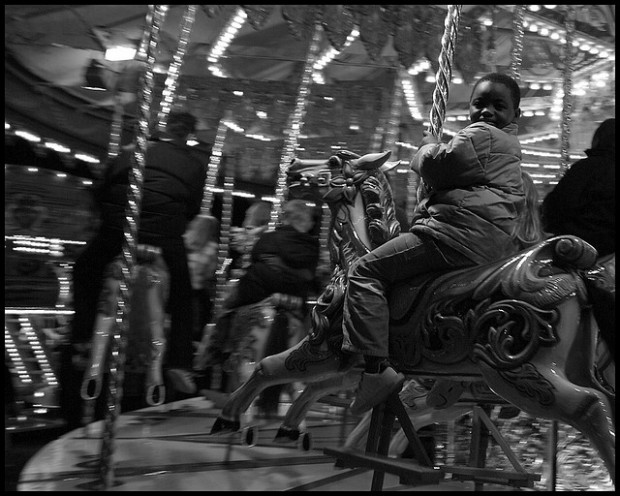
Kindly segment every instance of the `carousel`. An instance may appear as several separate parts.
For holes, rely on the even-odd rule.
[[[531,175],[542,200],[572,163],[583,156],[599,123],[615,114],[615,6],[594,5],[544,6],[203,5],[8,5],[5,10],[5,362],[15,394],[5,412],[5,456],[9,458],[11,434],[60,425],[58,397],[59,348],[68,343],[72,314],[71,274],[74,261],[97,230],[98,214],[90,192],[110,161],[128,146],[134,149],[122,253],[110,266],[83,378],[80,410],[85,426],[66,432],[34,454],[21,472],[18,491],[106,490],[325,491],[615,490],[615,364],[599,332],[603,325],[588,280],[615,292],[615,256],[601,257],[577,236],[555,236],[499,262],[406,282],[390,295],[390,362],[407,377],[402,389],[361,417],[348,411],[361,370],[343,364],[335,343],[341,343],[342,305],[349,267],[356,259],[402,232],[416,205],[419,178],[408,166],[426,130],[445,142],[466,125],[471,87],[480,76],[494,71],[511,75],[520,84],[522,116],[518,122],[524,169]],[[195,344],[196,395],[178,394],[161,372],[168,334],[166,266],[156,249],[136,242],[148,137],[164,129],[171,110],[190,111],[199,122],[188,144],[208,155],[200,216],[217,218],[219,234],[212,315]],[[247,208],[258,200],[272,204],[267,230],[279,224],[284,201],[301,197],[314,207],[321,246],[320,290],[308,300],[305,317],[285,294],[237,310],[233,323],[234,351],[225,364],[211,364],[207,351],[225,296],[244,269],[231,267]],[[272,391],[269,413],[256,400]],[[440,384],[459,394],[440,396]],[[103,418],[95,418],[95,404],[103,405]]]

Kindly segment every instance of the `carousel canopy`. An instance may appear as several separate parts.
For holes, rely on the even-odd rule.
[[[108,152],[113,120],[121,114],[125,131],[139,120],[139,94],[145,71],[144,52],[132,60],[110,60],[110,48],[125,47],[138,49],[145,38],[159,39],[150,49],[154,85],[149,124],[155,126],[164,103],[191,111],[198,119],[197,141],[214,145],[219,122],[224,118],[231,123],[223,153],[236,156],[238,179],[259,184],[274,185],[284,144],[295,121],[294,111],[305,99],[295,154],[305,158],[323,157],[335,147],[362,153],[392,148],[400,159],[408,160],[429,124],[429,113],[437,101],[437,77],[441,71],[442,46],[454,52],[447,65],[451,75],[442,127],[446,138],[465,125],[472,82],[485,73],[497,71],[519,75],[522,94],[521,142],[528,153],[524,159],[543,186],[554,183],[561,152],[563,124],[570,134],[569,153],[580,154],[588,147],[598,122],[615,115],[615,5],[529,6],[461,6],[455,45],[448,45],[443,32],[449,6],[399,5],[233,5],[169,6],[160,25],[150,27],[148,5],[5,5],[5,121],[14,129],[22,129],[75,151],[90,154],[102,161]],[[303,95],[299,91],[309,61],[313,64],[312,76]],[[566,51],[567,37],[573,50]]]

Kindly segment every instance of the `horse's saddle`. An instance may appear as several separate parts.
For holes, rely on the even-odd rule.
[[[414,366],[426,357],[438,363],[452,363],[462,360],[479,337],[478,327],[492,325],[509,333],[507,320],[535,322],[538,328],[533,337],[551,343],[555,340],[552,309],[564,300],[576,294],[586,297],[586,289],[583,280],[576,271],[580,269],[590,269],[596,265],[597,251],[590,245],[576,236],[558,236],[546,240],[515,255],[490,264],[446,272],[425,274],[393,287],[388,296],[390,311],[390,356],[395,357],[394,364],[406,368]],[[528,346],[525,342],[513,346]]]
[[[143,244],[138,244],[136,248],[136,266],[145,266],[153,269],[167,278],[168,270],[167,266],[162,257],[162,249],[153,245]],[[123,253],[119,253],[107,267],[103,277],[109,277],[118,280],[122,280],[122,271]],[[168,282],[166,278],[166,283]]]
[[[299,319],[303,319],[303,311],[305,304],[304,298],[297,296],[281,293],[273,293],[262,300],[258,302],[229,309],[224,309],[222,315],[230,315],[230,324],[223,323],[225,319],[221,319],[221,325],[228,328],[224,332],[229,335],[225,338],[227,343],[226,348],[229,351],[235,350],[240,341],[244,339],[253,327],[262,328],[266,330],[270,329],[274,318],[277,313],[281,311],[288,312],[291,316]]]

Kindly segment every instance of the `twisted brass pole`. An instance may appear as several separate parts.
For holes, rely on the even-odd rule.
[[[523,25],[524,23],[525,5],[516,5],[514,9],[513,26],[513,40],[511,54],[511,70],[513,78],[518,82],[520,81],[520,74],[522,63],[523,44],[524,34],[524,29]]]
[[[302,74],[302,77],[297,96],[294,110],[289,119],[289,125],[285,132],[288,136],[285,140],[279,167],[277,182],[275,193],[275,203],[271,213],[269,228],[273,229],[280,215],[282,202],[286,185],[286,173],[294,157],[295,151],[298,145],[298,139],[300,134],[306,107],[310,96],[310,87],[312,80],[313,66],[320,47],[321,27],[320,22],[314,22],[314,28]]]
[[[139,97],[139,127],[133,165],[130,171],[127,204],[125,214],[124,237],[122,256],[120,291],[117,308],[116,321],[110,347],[110,361],[107,397],[107,407],[102,438],[100,472],[100,481],[107,489],[114,483],[114,470],[113,461],[115,426],[120,410],[124,374],[125,346],[128,321],[132,270],[135,265],[139,214],[142,197],[143,174],[145,166],[145,158],[150,110],[152,100],[154,56],[159,40],[159,32],[164,20],[166,11],[162,6],[149,6],[146,21],[146,31],[148,35],[143,37],[139,55],[145,57],[146,65],[142,83],[142,91]]]
[[[433,94],[433,99],[430,111],[430,118],[429,131],[438,138],[441,138],[446,111],[447,104],[449,99],[449,90],[452,73],[452,63],[454,55],[454,49],[456,41],[462,5],[449,5],[448,9],[444,22],[444,32],[442,36],[441,47],[439,58],[439,68],[436,74],[436,84]],[[407,189],[407,210],[408,214],[414,209],[417,204],[417,191],[420,180],[418,174],[413,171],[409,171]]]
[[[429,131],[439,139],[442,134],[446,111],[447,103],[449,99],[449,88],[452,75],[452,64],[462,5],[449,5],[447,14],[444,23],[444,31],[441,43],[441,51],[439,57],[439,68],[436,74],[436,85],[433,94],[433,101],[430,113],[430,122]]]
[[[197,5],[187,5],[181,23],[179,39],[176,50],[173,56],[173,60],[170,64],[162,93],[160,104],[160,110],[157,117],[157,125],[160,131],[165,131],[170,109],[174,101],[181,67],[184,61],[195,18]]]
[[[560,174],[563,175],[568,168],[570,159],[569,154],[570,129],[572,106],[572,81],[573,59],[573,46],[572,46],[575,29],[574,13],[575,13],[574,7],[568,6],[565,18],[566,39],[564,55],[563,74],[563,101],[561,125],[561,149]]]
[[[570,158],[569,153],[570,129],[572,106],[572,91],[573,49],[572,44],[575,27],[574,17],[575,11],[573,6],[566,7],[565,23],[566,35],[565,43],[563,71],[563,101],[561,125],[560,154],[560,165],[559,178],[561,178],[568,168]],[[551,424],[550,441],[549,445],[550,449],[550,467],[549,490],[554,492],[556,488],[557,470],[557,456],[558,428],[559,424],[557,420],[553,420]]]
[[[232,219],[233,201],[233,193],[235,178],[237,156],[232,156],[228,158],[225,168],[224,186],[222,196],[222,208],[218,257],[218,262],[217,266],[219,269],[216,274],[217,278],[216,287],[216,295],[213,307],[212,314],[214,317],[219,315],[225,299],[224,288],[226,281],[225,268],[224,263],[228,255]]]

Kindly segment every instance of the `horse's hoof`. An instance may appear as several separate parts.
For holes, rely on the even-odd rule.
[[[309,432],[304,432],[301,436],[299,447],[302,451],[310,451],[313,445],[312,438]]]
[[[232,421],[222,418],[223,417],[218,417],[212,427],[210,434],[220,434],[232,432],[236,432],[240,430],[240,421]]]
[[[453,405],[460,397],[465,389],[464,385],[460,382],[449,380],[438,379],[433,386],[426,398],[426,403],[429,407],[439,409],[444,409]]]
[[[500,410],[498,416],[498,418],[503,419],[511,419],[517,417],[521,412],[521,410],[514,406],[510,405],[508,406],[503,406]]]
[[[257,445],[259,437],[260,432],[258,426],[248,426],[242,431],[241,436],[241,445],[246,446],[253,447]]]
[[[274,442],[282,443],[295,442],[299,439],[300,435],[300,431],[296,429],[292,429],[287,427],[281,426],[278,430],[274,439]]]

